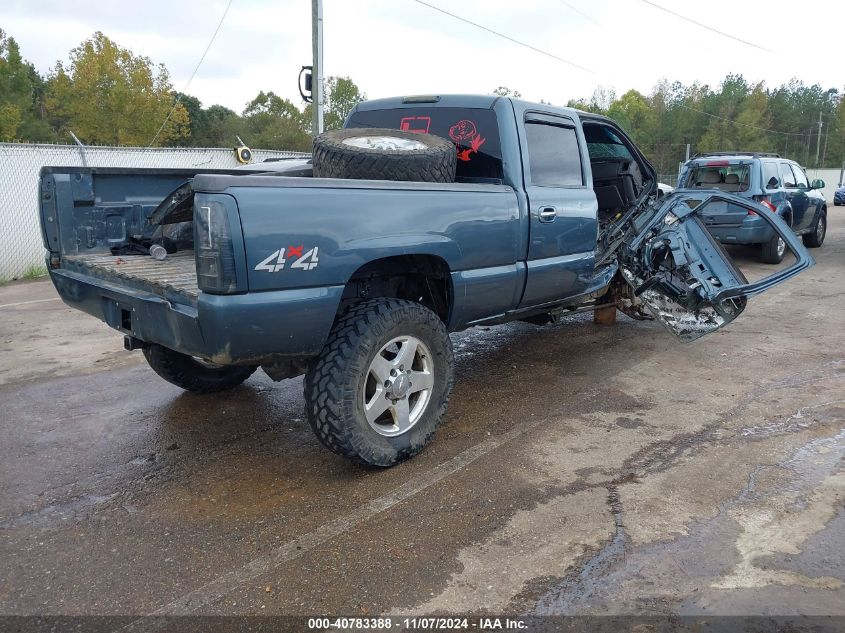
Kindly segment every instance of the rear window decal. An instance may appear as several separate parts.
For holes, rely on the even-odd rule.
[[[464,118],[449,128],[449,136],[455,142],[458,147],[458,159],[462,161],[470,162],[472,153],[477,153],[486,140],[486,139],[479,134],[475,122]],[[469,148],[461,149],[461,145],[465,147],[469,144]]]
[[[431,118],[428,116],[409,116],[401,119],[400,124],[400,130],[415,133],[429,133],[431,122]]]

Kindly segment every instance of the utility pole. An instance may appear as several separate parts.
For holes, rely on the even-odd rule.
[[[312,129],[314,137],[323,132],[323,111],[324,105],[323,82],[323,21],[322,0],[312,0],[312,52],[313,62],[312,75],[312,88],[313,110]]]
[[[819,112],[818,131],[817,146],[815,166],[818,170],[819,164],[819,158],[821,142],[822,126],[823,126],[822,117],[822,111]]]

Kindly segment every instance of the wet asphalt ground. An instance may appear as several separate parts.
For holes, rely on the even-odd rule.
[[[157,378],[139,353],[123,352],[121,334],[57,301],[50,282],[15,283],[0,288],[0,614],[30,614],[423,614],[453,612],[528,614],[845,614],[845,212],[830,206],[831,228],[815,268],[750,302],[745,314],[724,330],[685,346],[656,324],[620,318],[615,326],[596,326],[586,314],[546,328],[522,323],[455,334],[456,386],[446,420],[433,445],[418,457],[388,471],[359,468],[322,449],[304,420],[301,378],[274,384],[260,372],[233,392],[198,398]],[[756,274],[767,270],[747,248],[732,251],[740,263]]]

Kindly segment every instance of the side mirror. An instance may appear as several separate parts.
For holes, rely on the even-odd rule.
[[[811,189],[822,189],[826,186],[824,181],[820,179],[817,179],[812,181],[811,185]]]

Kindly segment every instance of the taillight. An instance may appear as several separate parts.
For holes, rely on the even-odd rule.
[[[194,230],[198,287],[205,292],[223,294],[234,292],[237,288],[237,280],[231,231],[226,207],[218,201],[205,200],[194,209]]]
[[[771,212],[776,213],[776,208],[768,199],[764,197],[756,198],[754,199],[758,202],[765,207]],[[749,215],[757,215],[756,211],[750,210],[746,213]]]

